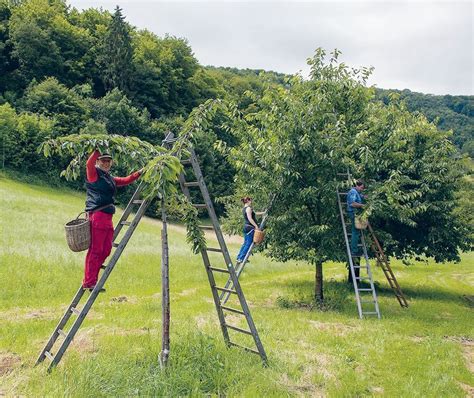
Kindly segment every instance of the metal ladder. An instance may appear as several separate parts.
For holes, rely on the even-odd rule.
[[[408,304],[407,300],[401,289],[399,284],[390,266],[389,260],[385,254],[381,245],[377,238],[373,229],[369,222],[368,229],[370,234],[371,242],[371,250],[375,253],[377,264],[381,268],[401,307],[407,308]]]
[[[375,315],[380,319],[381,317],[371,269],[366,246],[364,230],[360,230],[361,242],[358,246],[362,247],[363,255],[352,256],[349,238],[352,234],[346,230],[352,225],[348,216],[347,218],[346,202],[347,192],[342,192],[337,189],[337,198],[338,204],[344,236],[349,265],[355,292],[356,300],[359,316],[361,319],[369,315]],[[350,186],[352,179],[351,175],[347,172],[338,174],[340,176],[345,176]],[[370,287],[361,287],[360,282],[368,282]],[[361,270],[366,270],[366,276],[362,276]],[[361,259],[364,258],[365,264],[362,265]],[[358,260],[354,264],[354,259]]]
[[[234,268],[236,273],[238,279],[239,278],[244,269],[244,268],[248,261],[248,259],[252,253],[255,244],[256,243],[252,242],[250,247],[242,262],[238,263],[238,265]],[[261,223],[259,225],[259,229],[262,230],[265,228],[266,222],[268,217],[268,213],[276,197],[276,194],[274,194],[268,206],[264,212]],[[223,304],[227,302],[230,297],[230,293],[226,292],[222,292],[219,297]],[[228,289],[232,289],[233,285],[232,279],[233,278],[229,277],[224,287]]]
[[[212,225],[201,225],[202,230],[214,230],[218,243],[219,247],[215,248],[207,247],[201,250],[201,254],[208,278],[211,289],[214,302],[225,342],[227,346],[235,346],[259,355],[265,364],[267,360],[267,357],[252,317],[246,300],[240,285],[236,271],[233,266],[211,199],[200,168],[199,162],[192,146],[186,149],[189,151],[190,158],[181,160],[183,166],[188,165],[192,167],[193,174],[196,179],[195,181],[186,181],[183,172],[179,178],[180,186],[185,196],[191,201],[191,196],[189,188],[196,187],[200,190],[204,203],[200,204],[193,204],[194,208],[206,210],[210,218]],[[235,332],[252,337],[256,349],[246,347],[230,339],[231,333]],[[232,324],[225,318],[229,315],[238,315],[244,317],[248,326],[247,330]],[[212,266],[209,257],[208,252],[221,253],[225,264],[226,268]],[[232,282],[232,286],[222,287],[217,286],[214,273],[222,274],[226,274]],[[238,302],[231,307],[224,304],[219,297],[220,293],[225,293],[238,297]],[[164,142],[168,147],[177,140],[170,132]],[[235,308],[238,304],[241,308]]]
[[[80,309],[81,299],[86,291],[81,285],[75,296],[44,347],[38,357],[35,365],[37,365],[46,359],[50,360],[48,372],[59,363],[62,357],[69,346],[96,299],[101,289],[102,289],[114,268],[149,204],[149,201],[139,199],[143,186],[142,182],[133,195],[114,230],[113,241],[113,248],[115,249],[106,266],[102,265],[103,272],[95,287],[86,300]],[[123,236],[117,243],[115,242],[124,226],[128,227]],[[76,316],[71,326],[68,330],[64,329],[72,316]],[[135,208],[136,212],[133,216],[132,221],[127,221]],[[57,341],[59,346],[53,353],[53,347]]]

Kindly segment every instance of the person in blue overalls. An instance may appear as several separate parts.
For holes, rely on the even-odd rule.
[[[351,243],[350,247],[352,256],[360,256],[361,252],[360,253],[359,245],[360,231],[356,228],[355,223],[355,218],[357,214],[364,206],[363,202],[364,200],[364,196],[362,192],[365,188],[364,181],[360,179],[356,181],[356,185],[348,192],[347,199],[347,209],[348,215],[351,221]],[[354,265],[360,266],[360,258],[358,257],[353,258]],[[349,268],[349,275],[348,282],[352,284],[352,275]],[[356,277],[359,277],[360,268],[355,268]]]
[[[244,205],[242,212],[244,220],[244,226],[243,230],[244,238],[244,242],[238,254],[237,259],[237,264],[243,261],[253,241],[254,233],[257,228],[258,231],[259,227],[256,221],[256,215],[252,208],[252,198],[248,197],[241,198],[241,200]]]

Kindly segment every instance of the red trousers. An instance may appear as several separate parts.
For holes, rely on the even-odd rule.
[[[113,215],[99,211],[90,214],[91,236],[91,243],[85,259],[85,274],[82,284],[84,288],[93,287],[97,282],[100,269],[105,260],[110,254],[112,247],[112,242],[114,230],[112,220]]]

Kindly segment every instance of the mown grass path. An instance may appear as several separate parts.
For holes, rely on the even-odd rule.
[[[383,320],[358,320],[352,290],[344,281],[345,269],[343,264],[329,264],[325,269],[327,311],[310,310],[314,273],[307,264],[269,262],[263,255],[254,255],[242,278],[242,285],[269,358],[269,367],[262,367],[257,356],[224,347],[206,276],[199,256],[193,255],[186,244],[184,230],[171,227],[170,234],[172,320],[170,366],[164,373],[159,368],[161,310],[160,293],[160,225],[156,220],[144,219],[109,280],[106,293],[100,296],[60,365],[52,374],[48,375],[44,366],[32,367],[37,355],[78,287],[82,277],[84,253],[72,253],[67,249],[63,233],[63,224],[78,213],[83,205],[83,195],[17,182],[0,175],[1,226],[0,281],[0,395],[51,396],[217,395],[240,396],[347,396],[460,397],[474,395],[474,311],[465,297],[474,295],[473,253],[464,254],[461,264],[417,264],[408,268],[395,261],[392,266],[410,303],[410,309],[400,308],[380,270],[375,270]],[[238,251],[238,243],[229,246],[233,254]]]

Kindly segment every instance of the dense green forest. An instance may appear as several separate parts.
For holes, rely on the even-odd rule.
[[[67,159],[46,159],[37,152],[38,145],[46,139],[77,133],[102,133],[132,135],[158,145],[167,131],[177,132],[192,109],[210,98],[223,98],[232,100],[243,113],[252,112],[252,97],[262,93],[266,87],[274,85],[284,88],[289,84],[290,75],[260,70],[245,70],[200,65],[186,39],[170,36],[160,37],[149,31],[136,28],[127,23],[119,7],[113,13],[93,8],[81,11],[71,7],[64,0],[45,0],[9,1],[1,0],[0,5],[0,131],[2,143],[2,167],[23,174],[41,174],[52,183],[59,183],[59,173]],[[473,156],[474,146],[473,136],[474,116],[473,96],[437,96],[414,93],[404,89],[400,94],[410,110],[422,112],[442,129],[452,129],[454,142],[460,150]],[[229,195],[233,190],[235,170],[222,154],[214,150],[213,143],[218,139],[233,147],[236,138],[217,124],[195,145],[203,163],[210,190],[215,197]],[[389,101],[389,91],[377,90],[376,100]],[[129,172],[118,165],[117,173]],[[74,187],[80,188],[83,183],[75,183]]]

